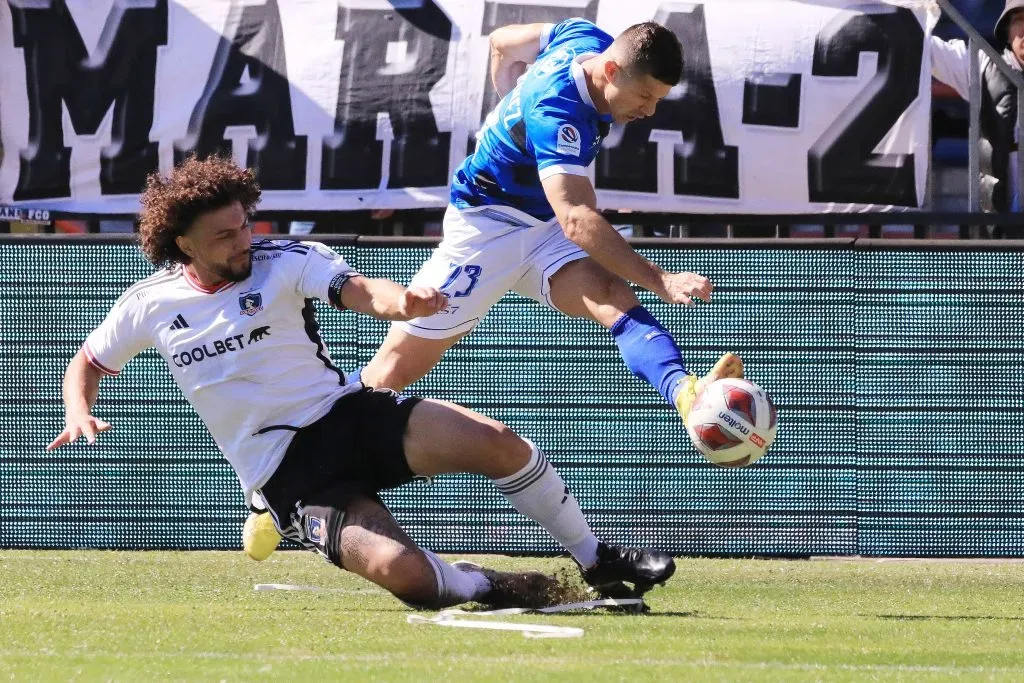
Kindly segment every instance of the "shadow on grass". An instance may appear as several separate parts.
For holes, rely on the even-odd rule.
[[[613,616],[618,617],[663,617],[697,619],[718,620],[745,620],[741,617],[733,617],[704,614],[697,611],[663,611],[653,610],[641,612],[620,609],[595,608],[588,610],[583,609],[552,614],[545,614],[538,612],[530,612],[515,616],[535,617],[540,616],[562,616],[583,617],[587,618]],[[483,612],[489,609],[485,607],[462,607],[469,616],[476,612]]]
[[[676,611],[652,611],[645,614],[645,616],[656,617],[676,617],[698,619],[718,620],[741,621],[746,619],[740,617],[733,617],[708,614],[704,614],[697,611],[682,612]]]

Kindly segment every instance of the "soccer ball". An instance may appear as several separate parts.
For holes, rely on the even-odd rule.
[[[775,439],[777,428],[777,411],[767,393],[751,381],[741,379],[723,379],[711,383],[697,398],[688,416],[687,430],[693,444],[710,462],[721,467],[735,468],[748,466],[762,457]]]

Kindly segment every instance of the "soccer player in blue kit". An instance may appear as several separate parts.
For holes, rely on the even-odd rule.
[[[703,378],[689,373],[670,333],[638,300],[629,281],[651,291],[668,303],[692,305],[695,299],[710,301],[713,284],[700,274],[668,272],[637,253],[596,209],[596,193],[587,173],[612,122],[621,124],[653,114],[656,106],[682,78],[682,47],[672,31],[652,21],[631,26],[615,39],[587,20],[569,19],[557,24],[509,25],[491,33],[491,79],[502,100],[484,123],[475,152],[461,164],[454,176],[440,244],[412,280],[411,286],[434,287],[449,296],[449,308],[428,316],[393,323],[380,350],[360,373],[365,385],[400,391],[424,376],[459,339],[470,332],[505,293],[510,289],[572,317],[587,317],[609,330],[629,370],[651,384],[685,420],[697,395],[713,380],[744,376],[741,358],[727,352]]]
[[[691,305],[694,299],[710,300],[713,284],[700,274],[667,272],[634,251],[597,210],[595,190],[586,173],[611,125],[653,115],[656,106],[682,78],[682,49],[673,32],[652,21],[632,26],[615,39],[585,19],[570,19],[557,24],[510,25],[496,30],[491,37],[491,78],[503,99],[488,117],[475,150],[454,174],[442,241],[413,279],[412,285],[437,287],[451,298],[448,311],[393,324],[381,348],[360,374],[366,385],[403,390],[436,366],[444,352],[470,331],[509,289],[573,317],[587,317],[609,329],[629,370],[650,383],[685,418],[694,397],[709,380],[742,376],[742,360],[727,353],[703,379],[689,373],[670,333],[639,302],[628,282],[636,283],[667,302]]]

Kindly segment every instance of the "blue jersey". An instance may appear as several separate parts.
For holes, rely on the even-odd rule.
[[[613,41],[612,37],[585,19],[570,19],[546,28],[541,38],[542,49],[535,63],[489,115],[479,136],[475,153],[466,159],[455,173],[451,189],[451,203],[459,208],[493,205],[510,206],[544,221],[550,220],[554,213],[543,192],[540,180],[559,173],[586,175],[586,168],[592,163],[609,128],[612,116],[599,114],[591,99],[580,62],[605,50]]]

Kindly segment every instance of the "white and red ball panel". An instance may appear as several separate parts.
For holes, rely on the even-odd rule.
[[[723,467],[743,467],[751,464],[762,457],[774,441],[777,430],[777,410],[765,391],[749,380],[741,379],[723,379],[712,383],[697,398],[687,419],[687,430],[694,445],[710,462]]]

